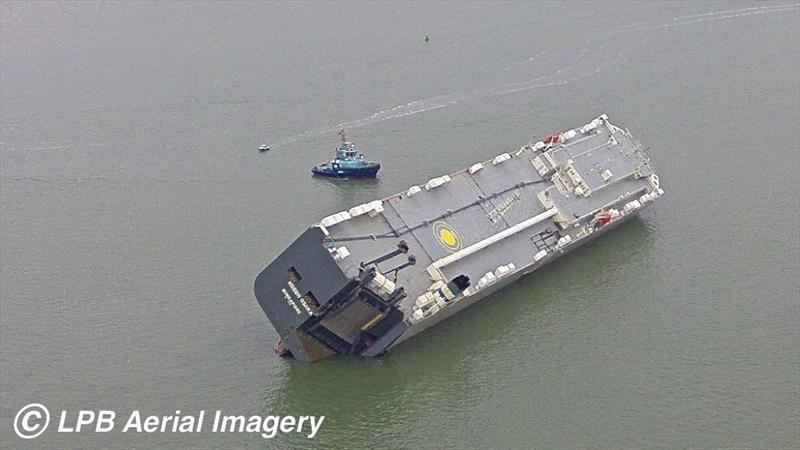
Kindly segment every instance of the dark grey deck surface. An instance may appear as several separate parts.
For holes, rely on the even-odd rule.
[[[404,192],[382,200],[384,211],[374,217],[364,214],[327,227],[335,246],[345,245],[351,254],[339,264],[348,275],[356,275],[359,262],[368,260],[393,250],[400,239],[405,240],[417,261],[416,265],[401,272],[397,282],[406,289],[408,296],[400,305],[405,312],[409,312],[417,297],[423,293],[433,281],[427,268],[433,262],[521,223],[547,210],[536,195],[546,190],[556,208],[570,221],[582,226],[598,212],[613,205],[621,211],[624,204],[654,189],[648,177],[651,172],[646,158],[636,142],[625,131],[601,121],[601,125],[583,135],[577,128],[575,137],[546,150],[558,165],[572,164],[592,192],[587,196],[579,196],[572,192],[560,192],[551,180],[550,172],[543,179],[530,160],[543,152],[528,147],[523,150],[510,152],[512,157],[495,165],[491,159],[482,163],[484,167],[471,175],[467,169],[449,175],[451,181],[429,190],[425,188],[425,180],[420,180],[421,191],[409,196]],[[571,235],[574,243],[579,240],[578,227],[561,228],[550,218],[496,242],[477,252],[442,267],[440,272],[447,280],[462,273],[469,276],[474,286],[486,272],[494,272],[499,266],[513,263],[517,272],[530,266],[537,251],[530,237],[547,229]],[[457,237],[455,246],[441,244],[434,231],[444,227]],[[401,256],[380,264],[379,270],[385,271],[403,262],[405,257]],[[613,176],[607,182],[600,174],[608,168]]]

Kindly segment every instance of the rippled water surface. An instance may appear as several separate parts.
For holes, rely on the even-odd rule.
[[[800,180],[800,7],[795,3],[320,3],[119,3],[0,3],[0,447],[285,447],[311,444],[321,447],[798,447],[800,443]],[[311,222],[347,207],[387,195],[517,147],[530,138],[582,124],[604,112],[642,140],[668,194],[637,219],[413,339],[383,359],[334,358],[311,366],[272,355],[276,337],[251,293],[254,276]],[[251,434],[44,434],[33,442],[16,439],[11,424],[20,407],[36,400],[55,410],[101,409],[162,415],[220,409],[229,414],[321,414],[327,417],[315,440],[289,434],[269,440]],[[309,166],[330,158],[342,126],[369,156],[384,163],[380,181],[365,183],[333,183],[308,177]],[[266,156],[256,152],[262,141],[274,146]]]

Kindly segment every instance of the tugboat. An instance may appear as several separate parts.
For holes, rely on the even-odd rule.
[[[336,149],[336,158],[330,162],[321,164],[316,166],[311,169],[312,175],[335,178],[375,178],[380,168],[380,163],[371,161],[366,161],[363,154],[358,153],[357,147],[351,142],[347,140],[345,130],[341,129],[338,133],[343,143]]]

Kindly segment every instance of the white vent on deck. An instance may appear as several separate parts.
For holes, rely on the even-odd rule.
[[[440,186],[447,183],[447,182],[452,181],[448,174],[440,177],[434,178],[428,181],[425,185],[425,190],[430,190]]]
[[[338,247],[334,253],[334,259],[338,261],[340,261],[349,256],[350,254],[349,250],[344,246],[340,246],[342,247]]]
[[[473,174],[479,171],[484,168],[483,164],[479,163],[475,163],[477,164],[472,165],[468,170],[470,174]]]
[[[582,127],[578,129],[582,134],[586,134],[596,129],[602,125],[603,124],[603,120],[602,119],[598,117]]]
[[[577,134],[578,133],[574,130],[570,130],[561,134],[560,139],[563,142],[573,139]]]
[[[383,202],[379,200],[377,200],[370,203],[371,207],[369,211],[369,215],[370,217],[374,217],[384,212]]]
[[[658,190],[660,186],[660,182],[659,178],[656,174],[652,174],[649,178],[651,185],[656,191]]]
[[[368,205],[364,204],[363,205],[359,205],[354,207],[349,210],[349,215],[350,213],[351,217],[356,217],[363,214],[367,212],[367,206]]]
[[[366,213],[370,213],[370,216],[373,217],[378,213],[383,212],[382,201],[380,200],[376,200],[371,202],[356,206],[352,208],[348,211],[352,218]]]
[[[497,277],[491,272],[487,272],[479,281],[476,287],[479,290],[484,288],[489,285],[493,283],[497,280]]]
[[[629,202],[625,205],[623,209],[625,213],[628,213],[633,211],[639,208],[641,208],[641,204],[638,200],[634,200],[630,202]]]
[[[498,155],[492,160],[493,165],[497,165],[507,160],[511,159],[511,155],[508,153],[504,153],[499,155]]]
[[[320,222],[326,227],[329,227],[341,222],[351,219],[351,214],[347,211],[343,211],[326,217]]]
[[[511,262],[506,265],[502,265],[498,267],[497,268],[494,273],[497,278],[500,278],[504,276],[508,275],[513,272],[516,268],[515,263]]]

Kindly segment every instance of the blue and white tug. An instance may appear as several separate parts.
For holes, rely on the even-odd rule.
[[[341,145],[336,149],[336,158],[330,162],[321,164],[316,166],[311,169],[312,175],[335,178],[375,178],[381,167],[380,163],[365,160],[364,155],[359,153],[357,147],[351,142],[347,140],[344,128],[338,132],[342,141]]]

